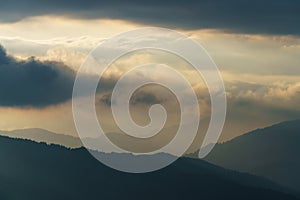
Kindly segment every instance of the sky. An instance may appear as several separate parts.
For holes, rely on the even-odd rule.
[[[287,120],[300,118],[300,11],[300,2],[291,0],[283,1],[234,0],[224,1],[193,0],[189,1],[133,1],[127,2],[119,0],[101,1],[92,0],[88,1],[78,0],[71,4],[67,1],[26,0],[22,1],[11,0],[2,3],[0,9],[0,90],[0,130],[10,130],[30,128],[41,128],[58,133],[77,136],[73,120],[71,103],[73,83],[78,69],[89,53],[102,41],[116,34],[138,28],[155,26],[173,29],[186,35],[200,43],[207,51],[218,67],[225,83],[227,98],[227,119],[219,142],[225,141],[251,130]],[[100,84],[103,88],[98,90],[96,98],[97,115],[110,116],[102,121],[104,127],[110,132],[118,132],[110,113],[110,96],[115,82],[126,67],[148,62],[161,61],[182,71],[191,82],[198,96],[203,124],[207,124],[210,114],[210,100],[203,79],[191,70],[189,64],[173,56],[158,52],[144,51],[122,58],[108,71]],[[163,88],[148,86],[136,93],[131,102],[133,117],[138,123],[145,124],[149,120],[146,112],[150,105],[161,102],[171,114],[167,125],[169,130],[174,130],[178,121],[176,114],[176,102],[171,94]],[[168,77],[162,70],[162,75]]]

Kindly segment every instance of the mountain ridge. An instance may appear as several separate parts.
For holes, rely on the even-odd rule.
[[[267,198],[278,199],[297,199],[297,198],[282,191],[278,191],[280,187],[273,183],[267,180],[247,174],[243,174],[212,165],[205,161],[188,158],[181,158],[170,166],[155,172],[140,174],[130,174],[116,171],[105,166],[96,160],[83,148],[70,149],[57,145],[48,145],[44,143],[38,143],[31,141],[0,136],[0,186],[0,195],[6,199],[77,199],[96,199],[100,197],[104,199],[117,199],[125,197],[135,199],[180,199],[184,198],[188,199],[198,197],[214,199],[226,198],[229,199],[263,199]]]
[[[300,120],[289,121],[283,122],[267,127],[255,130],[235,138],[232,140],[222,143],[217,144],[207,157],[203,159],[209,162],[226,168],[249,173],[265,177],[280,184],[300,192],[300,159],[297,155],[300,150],[299,144],[300,140]]]
[[[49,144],[55,144],[64,146],[70,148],[78,148],[82,146],[81,140],[79,138],[69,135],[57,133],[47,130],[39,128],[29,128],[25,129],[19,129],[7,131],[0,130],[0,135],[3,136],[7,136],[11,138],[27,139],[28,140],[39,142],[43,142]]]

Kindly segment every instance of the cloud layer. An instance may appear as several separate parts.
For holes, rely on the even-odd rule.
[[[50,1],[40,0],[26,0],[22,1],[13,0],[2,2],[0,9],[0,18],[2,22],[11,22],[18,21],[27,17],[45,15],[60,15],[86,19],[93,19],[106,18],[127,20],[144,24],[164,26],[173,28],[194,29],[210,28],[219,29],[232,30],[236,32],[251,33],[276,34],[287,34],[300,35],[299,21],[300,17],[300,2],[292,0],[270,0],[266,1],[254,0],[250,1],[246,0],[233,0],[225,1],[219,0],[215,1],[205,0],[175,1],[168,0],[164,1],[152,0],[154,1],[136,0],[132,1],[112,0],[101,0],[103,1],[94,0],[90,1],[78,0],[71,2],[64,0],[61,1],[57,0]]]
[[[5,49],[0,46],[0,106],[23,107],[44,107],[64,102],[71,98],[72,94],[73,83],[75,78],[75,72],[61,63],[48,61],[44,62],[38,61],[33,58],[31,58],[26,61],[19,61],[7,55]]]

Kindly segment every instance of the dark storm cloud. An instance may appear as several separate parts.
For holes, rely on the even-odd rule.
[[[136,93],[134,93],[136,94],[132,96],[131,103],[134,104],[150,104],[148,105],[159,104],[161,103],[165,100],[161,99],[154,94],[150,92],[141,91]]]
[[[131,105],[138,105],[136,104],[145,105],[149,105],[160,104],[165,101],[167,100],[157,97],[157,95],[155,95],[155,91],[150,92],[142,91],[138,91],[133,94],[130,101]],[[112,95],[111,92],[110,93],[102,95],[100,99],[100,103],[101,102],[108,106],[111,106],[112,103],[111,98]]]
[[[265,1],[257,0],[214,0],[216,1],[206,0],[174,1],[168,0],[163,1],[159,0],[148,1],[144,0],[125,1],[121,0],[93,0],[89,1],[81,0],[72,1],[62,0],[25,0],[21,1],[15,0],[1,2],[0,11],[0,21],[7,22],[11,22],[20,20],[26,17],[39,15],[56,14],[81,18],[100,18],[123,19],[150,25],[158,25],[172,28],[176,27],[178,28],[191,29],[212,28],[223,29],[246,33],[279,34],[287,34],[300,35],[300,1],[294,0],[269,0]]]
[[[44,107],[50,105],[54,105],[66,101],[71,98],[74,79],[75,75],[74,71],[61,63],[55,62],[41,62],[32,58],[27,61],[18,61],[7,55],[4,48],[0,46],[0,106],[23,107]]]
[[[5,107],[40,107],[40,108],[65,102],[72,98],[73,87],[76,75],[76,72],[67,66],[60,62],[47,61],[43,62],[37,60],[32,57],[26,61],[19,61],[12,57],[7,55],[5,50],[0,44],[0,106]],[[97,91],[99,93],[105,93],[112,90],[116,81],[115,77],[109,76],[100,79],[99,85]],[[81,81],[88,86],[92,82],[99,79],[97,75],[82,74]]]
[[[101,102],[108,106],[111,106],[112,102],[111,103],[111,98],[112,94],[110,93],[108,94],[103,94],[105,95],[101,96],[100,101]]]

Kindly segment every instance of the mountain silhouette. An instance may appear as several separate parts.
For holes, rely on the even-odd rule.
[[[238,137],[222,144],[217,144],[210,154],[204,159],[207,161],[226,168],[251,173],[257,175],[266,177],[275,182],[293,189],[300,192],[300,158],[299,154],[300,150],[300,120],[295,120],[293,121],[284,122],[265,128],[256,130]]]
[[[215,166],[199,159],[185,158],[181,158],[171,165],[161,170],[155,172],[140,174],[131,174],[117,171],[105,166],[93,158],[85,148],[70,149],[57,145],[49,145],[21,139],[16,139],[0,136],[0,200],[21,199],[31,200],[40,199],[46,200],[89,199],[177,199],[274,199],[298,199],[292,195],[287,194],[284,189],[266,179],[244,173],[240,173]],[[126,156],[135,156],[129,154]]]
[[[52,132],[47,130],[36,128],[32,128],[28,129],[21,129],[9,131],[0,131],[0,135],[3,136],[7,136],[12,138],[16,138],[32,140],[38,142],[44,142],[48,144],[56,144],[71,148],[77,148],[82,146],[82,143],[79,138],[68,135],[60,134]]]

